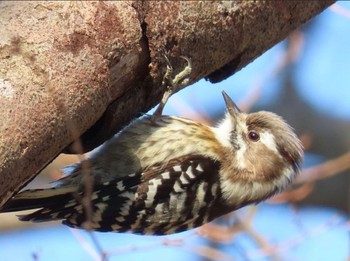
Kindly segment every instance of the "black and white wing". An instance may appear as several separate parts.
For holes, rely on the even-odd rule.
[[[221,198],[219,171],[220,166],[219,162],[207,157],[199,156],[187,156],[172,160],[164,165],[155,165],[141,172],[135,173],[122,178],[94,186],[91,199],[92,219],[92,229],[99,231],[114,231],[123,232],[128,231],[143,234],[156,234],[160,235],[174,233],[200,226],[223,214],[231,211],[222,207]],[[62,187],[57,189],[25,191],[10,201],[7,206],[8,211],[35,208],[42,208],[30,214],[21,216],[21,220],[28,221],[45,221],[57,219],[63,219],[63,223],[72,227],[81,227],[87,218],[85,209],[81,204],[84,197],[84,189],[74,193],[67,188]],[[40,199],[34,197],[34,193],[41,193]],[[60,194],[60,190],[67,190]],[[46,193],[48,197],[42,196]],[[27,207],[31,205],[35,207]]]

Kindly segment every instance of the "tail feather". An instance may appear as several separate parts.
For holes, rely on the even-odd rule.
[[[67,208],[64,203],[60,203],[60,205],[57,204],[52,206],[48,208],[42,208],[29,214],[22,215],[18,215],[18,218],[22,221],[43,222],[51,221],[56,220],[61,220],[65,218],[69,218],[72,214],[72,210],[71,208]]]
[[[84,188],[63,186],[49,189],[40,189],[24,191],[18,194],[3,206],[0,210],[0,212],[9,212],[34,209],[32,213],[18,216],[20,220],[24,221],[41,222],[55,220],[62,220],[64,224],[73,227],[81,227],[87,219],[87,209],[83,206],[85,193]],[[120,213],[125,212],[125,205],[127,201],[132,201],[137,189],[137,184],[140,184],[141,175],[130,175],[121,179],[117,179],[110,182],[106,182],[102,184],[96,184],[93,188],[93,193],[90,200],[91,204],[91,210],[93,214],[93,222],[95,225],[94,229],[101,231],[109,231],[113,230],[108,222],[106,225],[102,220],[105,218],[110,219],[115,219]],[[108,206],[109,211],[105,211]]]
[[[65,187],[67,188],[63,188],[37,189],[24,191],[18,194],[13,198],[6,203],[0,210],[0,212],[9,212],[26,210],[40,208],[46,208],[51,207],[59,202],[62,204],[62,202],[67,202],[73,198],[74,188],[70,187]]]

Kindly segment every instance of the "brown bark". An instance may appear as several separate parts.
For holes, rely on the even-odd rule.
[[[213,82],[217,82],[231,75],[288,35],[292,31],[326,8],[335,1],[234,1],[149,1],[66,2],[4,1],[0,4],[0,206],[33,177],[58,154],[81,134],[85,150],[89,150],[100,144],[141,112],[145,112],[159,101],[165,88],[160,84],[166,67],[162,54],[167,53],[176,71],[183,69],[184,61],[178,57],[182,55],[192,58],[193,68],[190,84],[204,77]]]

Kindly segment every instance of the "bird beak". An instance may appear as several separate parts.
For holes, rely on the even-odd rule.
[[[227,110],[230,115],[231,115],[233,119],[236,119],[237,117],[241,112],[240,110],[237,106],[227,94],[226,92],[222,91],[223,96],[225,101]]]

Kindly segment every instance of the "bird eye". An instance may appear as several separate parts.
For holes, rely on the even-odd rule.
[[[260,137],[258,133],[254,131],[250,131],[248,134],[248,138],[253,141],[255,142],[259,140],[260,138]]]

